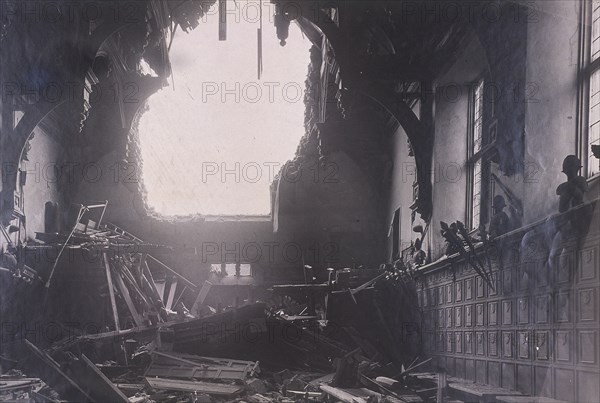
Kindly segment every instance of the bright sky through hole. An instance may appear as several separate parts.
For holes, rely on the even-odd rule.
[[[158,213],[165,215],[203,214],[207,215],[268,214],[270,210],[269,185],[281,166],[293,157],[304,131],[304,93],[310,44],[295,24],[291,24],[289,37],[285,48],[279,45],[272,19],[272,7],[263,7],[263,74],[260,81],[257,77],[257,1],[228,1],[227,41],[218,41],[218,14],[205,16],[198,27],[189,33],[177,30],[170,54],[174,83],[155,94],[148,100],[149,110],[141,118],[139,128],[143,166],[143,181],[147,191],[147,203]]]

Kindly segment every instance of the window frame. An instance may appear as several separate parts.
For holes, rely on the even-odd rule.
[[[600,74],[600,49],[599,47],[597,59],[592,60],[593,11],[594,0],[581,0],[581,7],[580,36],[578,80],[580,84],[578,97],[579,111],[578,115],[579,121],[577,125],[576,146],[577,153],[582,163],[582,175],[589,181],[600,178],[600,166],[596,166],[594,174],[590,172],[591,151],[590,134],[590,108],[591,84],[592,76],[596,73]],[[598,7],[600,10],[600,1],[598,1]],[[600,125],[600,121],[596,124]],[[600,31],[600,24],[598,28]]]
[[[486,134],[484,130],[485,114],[485,108],[484,97],[486,80],[484,76],[481,76],[472,82],[469,88],[468,115],[467,135],[466,172],[467,183],[466,202],[466,215],[465,219],[467,228],[472,232],[478,230],[481,223],[485,223],[486,217],[483,207],[485,204],[485,192],[487,191],[484,186],[487,168],[487,160],[484,156],[486,149]],[[475,169],[478,162],[480,169],[479,199],[478,212],[478,223],[474,226],[475,214]],[[480,111],[480,122],[479,129],[481,132],[479,148],[475,150],[476,131],[477,127],[476,114],[477,92],[479,87],[481,87]]]
[[[255,277],[254,267],[253,267],[252,263],[246,262],[225,261],[221,263],[211,263],[210,271],[214,273],[219,273],[224,276],[237,277],[235,278],[244,277]],[[241,274],[241,265],[247,266],[250,274]],[[226,265],[234,266],[234,273],[230,273],[227,269]],[[238,263],[240,266],[240,273],[238,274],[235,267]],[[222,270],[225,269],[225,272]]]

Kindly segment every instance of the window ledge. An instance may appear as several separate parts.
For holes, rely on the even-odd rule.
[[[495,242],[517,237],[522,236],[527,232],[542,225],[549,220],[558,220],[572,214],[577,211],[593,205],[600,204],[600,197],[582,204],[563,213],[555,213],[550,215],[545,218],[521,227],[495,238],[491,242]],[[449,256],[445,255],[433,262],[417,268],[417,273],[422,274],[427,274],[441,270],[462,259],[459,253],[457,253]],[[484,246],[482,242],[475,243],[475,250],[479,253]]]
[[[592,176],[587,178],[586,180],[587,180],[588,185],[590,185],[594,184],[600,180],[600,173],[596,173],[596,174]]]
[[[205,215],[203,217],[205,222],[271,222],[271,215]]]

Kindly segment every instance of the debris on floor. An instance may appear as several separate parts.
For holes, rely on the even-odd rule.
[[[251,286],[235,287],[205,282],[201,288],[152,255],[170,251],[167,246],[148,244],[120,227],[84,218],[80,210],[72,233],[38,233],[38,241],[27,248],[60,250],[55,263],[46,275],[45,288],[58,293],[63,277],[74,283],[89,273],[97,302],[104,304],[102,323],[109,323],[93,332],[75,332],[51,343],[23,338],[14,340],[19,357],[6,357],[0,384],[0,400],[122,402],[409,402],[430,400],[438,391],[433,379],[412,377],[416,369],[428,364],[429,360],[384,347],[393,337],[379,306],[377,286],[391,274],[384,270],[329,269],[329,280],[319,284],[311,274],[304,284],[280,284],[260,294]],[[94,267],[59,264],[61,250],[96,251],[101,261]],[[232,293],[233,305],[221,305],[219,295]],[[85,313],[83,304],[78,311]]]
[[[61,401],[162,402],[315,402],[333,401],[354,402],[420,402],[436,393],[429,377],[423,380],[410,376],[411,369],[403,370],[389,363],[383,364],[368,358],[369,354],[357,345],[348,345],[324,335],[321,329],[307,329],[278,316],[270,314],[264,303],[258,303],[203,318],[163,324],[153,328],[153,337],[148,336],[149,329],[135,329],[122,336],[114,332],[103,335],[80,336],[75,340],[57,343],[44,351],[25,339],[26,356],[22,364],[23,372],[36,378],[6,374],[2,377],[0,391],[11,399],[38,399],[31,396],[45,395],[44,401]],[[260,360],[237,359],[232,352],[221,357],[210,351],[242,351]],[[132,351],[129,345],[138,345]],[[114,354],[126,355],[120,358]]]

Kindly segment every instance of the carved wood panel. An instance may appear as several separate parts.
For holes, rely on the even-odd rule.
[[[495,279],[496,288],[491,288],[467,266],[455,265],[457,280],[448,282],[454,275],[452,271],[436,277],[436,283],[429,283],[422,294],[424,315],[437,325],[437,332],[423,339],[434,347],[429,349],[442,359],[439,364],[445,366],[449,374],[480,382],[516,389],[523,393],[576,399],[583,395],[577,390],[581,387],[587,391],[600,389],[600,316],[600,258],[598,245],[584,245],[579,253],[561,253],[551,265],[532,261],[526,270],[521,266],[500,268]],[[544,277],[538,274],[545,269]],[[562,387],[564,382],[569,382],[568,386]]]

